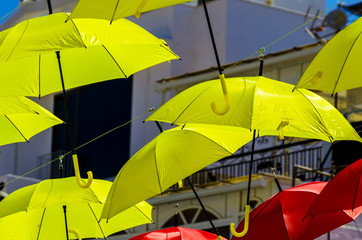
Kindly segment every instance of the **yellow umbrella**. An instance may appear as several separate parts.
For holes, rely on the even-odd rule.
[[[119,19],[110,25],[107,20],[95,19],[77,19],[66,21],[69,15],[65,13],[57,13],[46,16],[27,20],[18,24],[4,33],[0,33],[0,40],[6,35],[0,46],[0,81],[7,81],[1,85],[0,96],[34,96],[39,97],[62,90],[64,95],[68,127],[71,141],[73,162],[78,184],[83,187],[87,187],[91,184],[92,172],[88,172],[88,181],[84,184],[80,178],[78,160],[72,135],[70,119],[65,91],[67,89],[118,78],[126,78],[136,72],[162,62],[178,58],[169,48],[163,40],[159,39],[140,27],[125,19]]]
[[[174,184],[195,172],[227,156],[231,155],[242,146],[247,143],[252,139],[252,133],[245,129],[234,127],[211,126],[194,124],[187,124],[182,127],[177,127],[163,132],[158,136],[142,148],[128,160],[119,172],[114,181],[106,201],[101,217],[107,219],[111,219],[119,213],[136,203],[162,193]]]
[[[112,234],[141,224],[152,223],[152,206],[145,202],[141,202],[120,213],[109,221],[99,219],[100,215],[109,190],[112,183],[104,180],[94,179],[92,185],[88,188],[80,188],[76,183],[73,176],[69,178],[44,180],[38,184],[31,185],[20,189],[8,195],[0,204],[0,239],[4,240],[11,239],[21,240],[30,239],[58,240],[90,238],[105,238]]]
[[[62,90],[59,67],[60,63],[64,79],[65,89],[77,87],[98,82],[120,78],[126,78],[139,71],[163,62],[179,58],[169,48],[163,40],[157,38],[139,26],[125,19],[121,19],[110,25],[108,21],[99,19],[76,19],[65,22],[69,14],[65,13],[58,13],[26,20],[6,31],[6,35],[0,46],[0,79],[7,82],[0,88],[0,96],[30,96],[41,97]],[[0,32],[0,39],[3,37]],[[21,71],[18,70],[21,65]]]
[[[208,107],[211,96],[218,101],[223,97],[218,93],[219,85],[217,80],[207,81],[196,85],[182,92],[163,105],[146,120],[162,121],[174,124],[197,123],[214,124],[224,126],[233,126],[253,130],[253,136],[252,153],[254,150],[254,140],[256,136],[276,135],[282,140],[285,136],[294,137],[318,139],[330,142],[341,140],[354,140],[362,142],[362,140],[358,134],[341,113],[328,102],[316,94],[304,89],[298,89],[293,92],[293,85],[258,76],[258,77],[229,78],[225,80],[229,88],[230,110],[223,115],[217,115]],[[234,231],[233,224],[231,230],[234,235],[244,236],[248,230],[249,206],[249,198],[251,179],[253,155],[252,154],[249,172],[249,176],[247,202],[245,213],[245,227],[243,232],[239,234]]]
[[[134,15],[138,18],[142,12],[147,12],[153,10],[170,6],[191,1],[192,0],[134,0],[130,1],[126,0],[105,0],[101,1],[95,0],[79,0],[68,19],[81,18],[96,18],[105,19],[113,22],[118,19]]]
[[[256,130],[256,136],[274,135],[283,138],[284,136],[317,139],[332,142],[340,140],[351,140],[362,141],[358,134],[340,112],[324,99],[313,92],[303,89],[297,89],[292,93],[293,85],[259,76],[260,77],[249,77],[229,78],[225,81],[229,87],[229,93],[231,105],[229,111],[223,116],[215,115],[209,107],[209,98],[214,97],[217,103],[222,97],[218,90],[219,85],[217,80],[207,81],[196,85],[182,92],[167,102],[145,120],[161,121],[181,125],[185,123],[200,123],[242,127],[251,130]]]
[[[55,125],[63,123],[63,121],[58,118],[48,111],[39,105],[32,101],[24,97],[0,97],[0,145],[4,145],[13,143],[18,142],[27,142],[31,137],[40,132]]]
[[[328,42],[319,52],[308,67],[296,85],[296,88],[304,88],[323,91],[331,93],[332,95],[338,92],[359,87],[362,87],[360,67],[360,59],[362,43],[362,40],[360,36],[362,32],[362,18],[360,18],[339,32],[332,38]]]

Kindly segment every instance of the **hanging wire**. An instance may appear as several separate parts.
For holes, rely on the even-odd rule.
[[[132,119],[127,122],[112,129],[104,133],[77,147],[76,146],[76,150],[77,150],[99,139],[104,136],[117,130],[118,129],[127,125],[133,121],[145,115],[150,112],[154,112],[154,108],[150,108],[148,111]],[[0,184],[0,188],[5,186],[15,181],[20,179],[25,176],[38,170],[41,168],[46,166],[54,162],[59,160],[59,169],[61,164],[63,167],[63,161],[64,157],[72,153],[69,150],[68,152],[34,169],[8,182],[1,185]]]
[[[2,17],[1,16],[0,21],[4,19],[15,11],[19,8],[31,0],[27,0],[25,1],[17,7],[6,14]]]

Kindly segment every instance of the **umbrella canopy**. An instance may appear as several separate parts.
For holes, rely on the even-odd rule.
[[[175,128],[163,132],[158,136],[142,148],[128,160],[119,172],[114,181],[106,202],[102,214],[102,218],[109,219],[136,203],[161,193],[177,182],[212,163],[232,154],[242,146],[247,143],[252,139],[252,135],[249,131],[240,128],[202,125],[188,125]]]
[[[30,239],[63,240],[67,239],[67,228],[69,233],[69,239],[88,238],[104,238],[113,233],[139,225],[152,222],[151,213],[153,207],[145,202],[141,202],[112,218],[112,220],[107,221],[99,219],[100,214],[112,183],[104,180],[94,179],[92,185],[88,188],[80,188],[77,184],[73,176],[69,178],[44,180],[38,184],[31,185],[20,189],[8,195],[0,204],[0,239],[14,239],[21,240]]]
[[[110,25],[108,21],[99,19],[76,19],[65,22],[69,14],[63,13],[57,13],[46,16],[31,19],[21,22],[3,34],[0,33],[0,39],[6,34],[0,46],[0,80],[8,82],[1,84],[0,96],[34,96],[39,97],[62,90],[61,73],[64,78],[64,84],[66,89],[117,78],[126,78],[138,71],[163,62],[178,58],[169,48],[163,40],[157,38],[139,26],[125,19],[121,19]],[[21,65],[21,71],[18,70]]]
[[[216,80],[207,81],[189,88],[172,98],[145,120],[148,121],[153,120],[167,122],[181,125],[185,123],[201,123],[242,127],[251,130],[257,130],[257,136],[275,135],[281,138],[285,136],[318,139],[330,142],[341,140],[351,140],[362,141],[360,137],[343,115],[328,102],[313,92],[303,89],[299,89],[292,92],[293,85],[259,76],[260,77],[247,77],[229,78],[225,80],[229,90],[230,104],[230,110],[225,115],[216,115],[209,106],[211,101],[215,99],[217,103],[223,102],[223,97],[220,93],[220,83]]]
[[[308,67],[296,85],[296,88],[304,88],[328,92],[332,94],[349,89],[360,87],[362,87],[361,74],[359,70],[362,41],[360,37],[362,30],[362,18],[360,18],[339,32],[332,38],[328,42],[319,52]]]
[[[192,0],[135,0],[131,1],[123,0],[105,0],[101,1],[95,0],[79,0],[69,17],[69,19],[80,18],[96,18],[105,19],[112,22],[118,19],[134,15],[138,18],[142,12],[147,12],[153,10],[170,6],[191,1]]]
[[[32,101],[24,97],[0,97],[0,145],[4,145],[17,142],[26,142],[33,136],[38,133],[55,125],[63,123],[63,121],[58,118],[44,108]]]
[[[341,211],[337,211],[333,213],[317,216],[315,218],[303,219],[310,206],[327,183],[325,182],[311,182],[288,189],[284,190],[273,196],[253,210],[250,214],[250,223],[248,233],[243,237],[233,237],[232,240],[263,239],[288,240],[311,240],[355,219],[358,215],[349,210]],[[240,231],[244,228],[244,221],[242,221],[236,229]]]
[[[173,228],[168,228],[150,232],[138,235],[129,239],[130,240],[195,240],[193,239],[202,240],[216,240],[218,239],[216,235],[205,231],[194,229],[179,227],[171,227]],[[223,238],[221,239],[225,240],[227,239]]]
[[[345,209],[350,209],[356,211],[362,207],[362,193],[360,188],[362,172],[362,158],[342,170],[335,176],[330,180],[326,186],[315,200],[311,206],[305,217],[312,217],[337,211],[341,211]]]

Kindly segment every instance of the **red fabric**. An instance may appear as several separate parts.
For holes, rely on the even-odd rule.
[[[334,177],[330,181],[315,200],[307,214],[307,217],[328,213],[334,212],[338,210],[342,211],[348,209],[353,211],[352,213],[356,215],[356,218],[360,212],[360,208],[362,205],[362,187],[361,183],[362,167],[362,159],[361,159],[348,166],[341,171]]]
[[[217,240],[217,236],[214,234],[205,231],[180,227],[173,227],[171,228],[163,229],[138,235],[129,239],[130,240]],[[222,238],[226,240],[228,239]]]
[[[327,182],[312,182],[284,190],[270,198],[251,212],[249,219],[249,229],[246,235],[242,238],[232,237],[232,240],[253,240],[257,239],[280,240],[311,240],[353,220],[348,212],[337,212],[325,215],[317,216],[313,218],[303,219],[308,210],[322,189],[326,186]],[[237,228],[238,233],[242,231],[244,227],[244,221],[242,221]]]

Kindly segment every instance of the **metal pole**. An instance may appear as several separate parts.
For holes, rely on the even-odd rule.
[[[58,62],[60,74],[61,79],[63,96],[64,100],[67,123],[67,126],[70,137],[71,145],[71,151],[73,155],[76,154],[74,139],[72,131],[71,122],[70,118],[68,102],[67,95],[65,91],[64,79],[63,78],[62,70],[60,58],[60,52],[58,51],[56,51]]]
[[[64,215],[65,221],[66,239],[69,240],[68,231],[67,221],[66,210],[66,205],[63,205]]]
[[[47,0],[48,9],[49,13],[49,15],[53,13],[52,9],[51,0]]]
[[[207,22],[210,35],[212,42],[213,47],[215,55],[218,68],[219,74],[219,75],[223,75],[222,74],[223,69],[222,71],[221,65],[220,63],[218,54],[214,37],[213,31],[211,25],[209,16],[205,0],[203,0],[203,6]]]
[[[256,130],[253,130],[253,134],[252,149],[250,164],[249,169],[249,176],[248,183],[247,200],[247,205],[250,205],[250,194],[251,182],[252,170],[254,154],[255,142],[255,140]]]
[[[187,178],[186,178],[194,193],[198,201],[210,223],[217,236],[220,236],[220,233],[219,232],[213,223],[204,206],[195,189],[194,188],[194,187],[189,178],[188,176]]]

